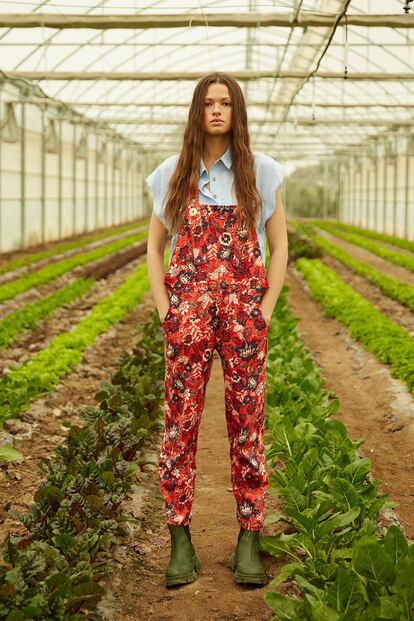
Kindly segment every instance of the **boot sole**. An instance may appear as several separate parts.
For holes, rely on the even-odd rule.
[[[191,583],[198,579],[198,573],[201,567],[201,562],[197,555],[195,555],[194,560],[194,568],[192,572],[185,574],[180,575],[182,576],[175,576],[170,578],[168,577],[165,578],[165,583],[167,587],[168,587],[180,584],[186,584]]]
[[[235,572],[235,579],[236,583],[243,584],[267,584],[268,580],[267,576],[259,575],[248,575],[241,573],[237,570],[235,556],[235,552],[233,551],[229,558],[227,565]]]

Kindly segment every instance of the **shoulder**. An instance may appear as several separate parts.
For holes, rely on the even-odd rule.
[[[256,182],[257,188],[263,199],[262,212],[260,227],[263,228],[266,222],[272,215],[276,208],[276,191],[282,184],[285,174],[285,167],[279,162],[266,154],[262,152],[253,152],[254,158],[254,167],[256,178]]]
[[[258,174],[266,179],[268,174],[272,174],[278,176],[282,180],[285,174],[285,169],[283,165],[278,161],[266,154],[258,151],[253,151],[254,161],[254,165],[256,169]]]
[[[179,158],[179,154],[175,154],[170,156],[163,161],[146,177],[146,181],[150,184],[153,182],[165,181],[168,180],[175,168]]]

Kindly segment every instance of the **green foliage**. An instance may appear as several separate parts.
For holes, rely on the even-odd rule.
[[[289,213],[297,217],[321,217],[325,209],[326,216],[335,217],[337,208],[337,193],[335,188],[332,183],[332,179],[336,179],[337,175],[336,164],[328,162],[325,174],[321,166],[312,166],[300,167],[289,175],[284,182],[289,205]]]
[[[98,335],[107,331],[109,327],[122,319],[138,302],[148,287],[147,266],[143,264],[110,295],[99,301],[91,310],[88,316],[82,320],[69,332],[60,334],[53,338],[46,349],[38,352],[27,362],[12,370],[0,379],[0,421],[13,416],[22,409],[31,401],[49,390],[77,364],[81,361],[84,349],[93,343]]]
[[[0,321],[0,348],[6,347],[16,340],[18,334],[25,329],[34,329],[39,321],[46,318],[62,305],[67,304],[80,297],[82,297],[95,281],[91,278],[86,279],[78,278],[67,286],[31,304],[28,304],[21,309],[7,315],[4,319]]]
[[[316,245],[350,269],[356,273],[366,278],[379,287],[383,293],[414,311],[414,288],[394,278],[381,273],[374,268],[350,255],[349,253],[307,228],[307,233]],[[300,224],[300,231],[304,228]]]
[[[321,257],[322,253],[318,246],[305,236],[301,235],[298,231],[294,230],[290,230],[288,233],[288,240],[289,256],[290,260],[294,260],[302,256],[309,258]]]
[[[350,243],[357,245],[380,257],[404,268],[410,271],[414,272],[414,257],[409,256],[392,250],[374,241],[356,233],[347,233],[342,231],[337,227],[326,221],[322,220],[317,220],[315,224],[329,233],[339,237]]]
[[[287,307],[287,288],[283,287],[270,328],[267,370],[266,419],[266,460],[270,470],[269,481],[271,492],[281,494],[284,500],[283,511],[267,517],[266,523],[284,522],[290,525],[289,534],[262,537],[260,543],[262,549],[277,557],[285,556],[290,560],[270,584],[271,590],[287,580],[294,580],[302,593],[301,600],[270,590],[265,593],[265,599],[275,614],[274,620],[288,619],[297,620],[378,621],[382,619],[414,620],[411,608],[414,598],[414,545],[409,546],[402,532],[393,525],[386,531],[377,529],[376,520],[381,508],[393,506],[386,494],[379,494],[379,481],[372,481],[370,459],[358,457],[357,450],[364,440],[356,442],[349,438],[345,425],[334,416],[339,408],[339,402],[333,393],[325,388],[325,381],[310,354],[298,337],[296,330],[296,320]],[[299,259],[306,265],[320,264],[317,260]]]
[[[406,382],[409,389],[414,391],[414,344],[411,336],[407,330],[397,324],[378,310],[351,287],[342,281],[336,273],[321,263],[318,259],[310,260],[301,257],[295,263],[306,280],[311,294],[321,305],[328,316],[332,316],[348,327],[350,335],[358,340],[382,362],[391,364],[391,374]]]
[[[70,241],[64,242],[49,249],[35,253],[22,256],[15,259],[8,260],[7,262],[0,266],[0,274],[8,272],[17,268],[25,266],[70,250],[78,248],[82,249],[86,245],[111,236],[118,235],[135,228],[139,225],[138,221],[118,228],[105,229],[105,231],[86,236],[74,241]]]
[[[26,274],[17,280],[0,285],[0,303],[13,298],[17,295],[33,287],[37,287],[49,282],[74,268],[99,259],[118,251],[146,237],[147,232],[145,231],[138,234],[131,235],[107,245],[91,250],[88,252],[60,260],[39,270]]]
[[[0,446],[0,462],[9,463],[15,461],[19,461],[23,459],[22,453],[18,451],[10,444],[4,444]]]
[[[397,247],[414,252],[414,242],[398,237],[387,234],[365,229],[355,226],[341,222],[337,220],[329,220],[329,224],[331,224],[340,229],[351,232],[359,234],[363,236],[382,241],[389,243]]]
[[[87,406],[79,414],[87,422],[81,427],[69,424],[69,433],[64,445],[57,447],[54,459],[43,459],[45,479],[35,494],[35,503],[20,518],[30,534],[23,538],[7,537],[3,547],[4,564],[0,566],[0,618],[9,621],[40,619],[51,621],[81,621],[101,598],[105,591],[97,582],[110,571],[110,546],[116,538],[120,504],[130,489],[137,466],[132,462],[144,449],[144,443],[154,428],[162,428],[162,399],[164,375],[163,354],[163,336],[158,317],[155,313],[152,321],[143,326],[143,336],[130,353],[122,352],[118,359],[118,367],[110,381],[101,382],[102,389],[96,394],[97,406]]]

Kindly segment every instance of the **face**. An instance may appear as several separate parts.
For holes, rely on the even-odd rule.
[[[208,86],[205,98],[204,107],[205,105],[204,122],[204,130],[207,134],[214,135],[221,135],[230,132],[232,125],[232,103],[228,87],[224,84],[218,83],[213,83]],[[214,119],[222,121],[221,123],[213,123]]]

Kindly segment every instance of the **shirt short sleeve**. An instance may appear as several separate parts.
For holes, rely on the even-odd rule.
[[[178,160],[179,155],[173,155],[168,158],[158,165],[150,175],[145,178],[147,185],[150,189],[153,201],[153,210],[157,217],[159,218],[166,228],[168,228],[166,222],[164,214],[165,206],[165,200],[171,175],[175,169],[176,164]]]
[[[256,181],[257,186],[263,200],[260,228],[264,227],[266,222],[273,214],[276,208],[276,190],[281,187],[285,176],[285,169],[283,165],[269,156],[260,152],[255,152]]]

